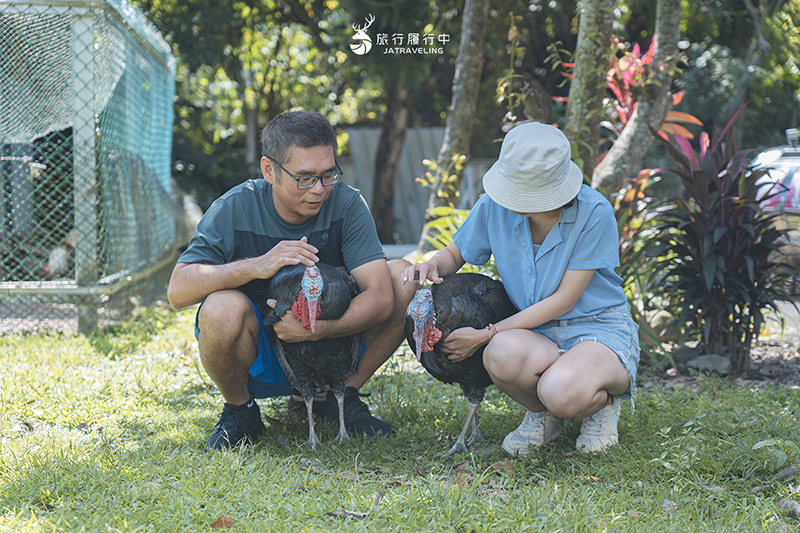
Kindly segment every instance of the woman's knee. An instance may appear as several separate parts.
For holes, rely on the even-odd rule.
[[[562,372],[557,369],[551,369],[542,375],[537,385],[537,394],[541,401],[546,406],[548,411],[561,418],[574,418],[576,413],[583,409],[582,401],[579,392],[575,390],[574,381]]]
[[[528,380],[528,374],[536,374],[537,364],[534,353],[513,335],[509,334],[498,333],[490,342],[485,349],[483,357],[485,367],[494,381],[498,381],[510,384]]]

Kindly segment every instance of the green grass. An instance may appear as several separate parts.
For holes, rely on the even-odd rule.
[[[800,521],[774,509],[776,498],[800,499],[800,477],[779,481],[772,476],[785,465],[798,464],[800,390],[751,390],[732,380],[703,379],[695,390],[640,389],[633,414],[625,401],[620,425],[621,443],[606,455],[571,454],[580,424],[571,423],[555,445],[525,458],[509,459],[494,447],[520,421],[522,410],[496,390],[490,389],[481,412],[484,437],[473,453],[441,459],[461,427],[468,406],[456,389],[431,380],[405,350],[397,354],[366,387],[374,413],[396,425],[398,436],[388,439],[353,438],[341,447],[332,442],[336,429],[325,425],[320,432],[323,443],[316,452],[302,444],[308,433],[305,418],[292,415],[285,399],[261,400],[262,413],[285,423],[270,427],[255,446],[205,454],[201,448],[218,416],[223,401],[198,362],[192,327],[193,311],[176,313],[154,306],[139,319],[89,338],[49,335],[0,337],[0,531],[170,532],[208,531],[220,515],[230,515],[234,531],[441,531],[445,532],[524,531],[800,531]],[[332,515],[342,510],[369,514],[362,520]],[[676,502],[677,510],[667,515],[663,502]],[[770,485],[772,489],[752,492],[759,485]]]

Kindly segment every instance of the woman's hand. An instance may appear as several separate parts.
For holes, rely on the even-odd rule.
[[[472,355],[482,346],[488,343],[489,339],[489,332],[485,329],[477,329],[470,327],[465,327],[454,330],[450,334],[444,341],[442,347],[442,352],[449,354],[448,359],[453,362],[464,360]]]
[[[411,265],[404,270],[401,276],[401,284],[418,279],[420,286],[423,285],[426,279],[434,283],[438,284],[442,282],[443,278],[439,276],[438,267],[430,262],[422,262]]]

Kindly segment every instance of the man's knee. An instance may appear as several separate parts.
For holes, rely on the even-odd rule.
[[[403,284],[400,282],[402,273],[411,263],[403,259],[396,259],[388,262],[391,275],[395,301],[395,307],[404,313],[413,298],[418,286],[412,283]]]
[[[244,293],[236,290],[225,290],[211,293],[203,302],[198,313],[198,324],[201,334],[210,334],[216,336],[237,336],[244,330],[248,330],[252,335],[254,329],[256,336],[258,329],[258,321],[250,301]]]

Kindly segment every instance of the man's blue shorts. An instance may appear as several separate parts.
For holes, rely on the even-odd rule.
[[[250,300],[259,324],[259,333],[258,352],[255,360],[249,369],[248,389],[255,398],[262,398],[280,396],[286,396],[291,394],[292,386],[282,369],[278,360],[276,352],[269,339],[268,326],[263,324],[263,317],[253,302]],[[195,320],[195,338],[199,337],[200,330],[197,324],[197,314]],[[364,356],[365,346],[362,340],[362,347],[360,356]],[[199,316],[199,307],[197,313]]]

